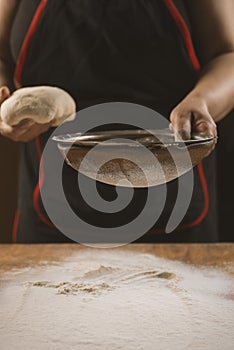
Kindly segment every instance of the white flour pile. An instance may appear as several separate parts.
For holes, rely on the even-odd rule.
[[[187,265],[157,258],[147,254],[96,250],[83,251],[62,263],[15,271],[4,275],[0,292],[0,329],[1,349],[6,350],[76,349],[81,350],[115,350],[119,349],[130,350],[180,350],[185,349],[230,350],[234,349],[234,335],[233,331],[234,321],[233,280],[231,276],[215,269],[200,269]]]

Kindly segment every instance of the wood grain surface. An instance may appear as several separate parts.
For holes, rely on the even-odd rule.
[[[228,267],[233,266],[234,262],[234,243],[220,243],[218,244],[134,244],[112,249],[114,251],[125,251],[123,252],[134,251],[152,254],[156,256],[172,260],[176,260],[197,265]],[[90,250],[95,249],[76,244],[48,244],[22,245],[0,245],[0,271],[10,270],[12,268],[17,268],[53,262],[60,261],[82,250]]]

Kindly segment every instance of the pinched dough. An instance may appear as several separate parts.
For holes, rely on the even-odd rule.
[[[65,91],[59,88],[47,86],[38,86],[34,87],[28,87],[17,90],[5,101],[2,103],[0,113],[1,119],[10,126],[16,125],[23,120],[30,119],[40,124],[52,122],[52,126],[58,126],[65,120],[69,121],[75,119],[76,108],[76,104],[72,97]]]

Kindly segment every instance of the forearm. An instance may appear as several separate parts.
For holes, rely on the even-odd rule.
[[[229,52],[218,56],[205,65],[201,72],[197,83],[190,93],[172,110],[170,117],[171,122],[176,134],[178,134],[184,139],[189,139],[193,133],[200,133],[205,134],[208,136],[216,136],[216,123],[226,116],[234,107],[234,52]]]
[[[205,100],[208,109],[210,114],[217,123],[219,121],[223,118],[234,108],[234,52],[222,55],[213,60],[205,66],[202,72],[198,82],[195,87],[190,94],[195,97],[199,97]]]

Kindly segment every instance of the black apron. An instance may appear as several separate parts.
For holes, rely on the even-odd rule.
[[[81,109],[100,103],[118,101],[137,103],[152,108],[168,118],[171,111],[193,87],[196,82],[199,66],[185,21],[172,0],[48,0],[34,1],[34,15],[17,58],[15,79],[18,86],[52,85],[63,88],[72,95]],[[169,182],[167,202],[162,214],[153,228],[138,241],[153,242],[206,242],[217,241],[216,204],[215,155],[213,154],[193,170],[195,181],[192,201],[187,213],[179,227],[170,235],[163,234],[176,199],[178,182]],[[52,131],[51,130],[23,146],[21,164],[18,223],[15,227],[14,235],[17,242],[66,242],[70,240],[56,229],[50,221],[43,207],[40,196],[39,167],[41,152]],[[65,164],[64,169],[63,180],[66,196],[73,210],[82,218],[92,224],[105,227],[113,227],[125,224],[139,213],[146,199],[147,189],[136,189],[134,193],[134,202],[120,214],[100,214],[85,203],[77,186],[77,173]],[[99,183],[98,188],[102,196],[110,201],[115,194],[115,187]],[[17,53],[17,45],[13,40],[13,46]]]

